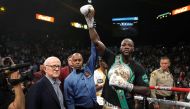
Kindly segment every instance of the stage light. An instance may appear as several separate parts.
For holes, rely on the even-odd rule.
[[[5,7],[1,6],[0,9],[1,12],[5,12],[6,11]]]
[[[77,22],[72,22],[70,23],[72,27],[83,29],[88,29],[88,26],[86,24],[82,24]]]
[[[83,26],[84,29],[88,29],[88,27],[86,24],[84,25]]]
[[[75,27],[76,28],[82,28],[82,25],[77,22],[71,22],[71,26]]]
[[[180,14],[181,13],[185,12],[190,11],[190,5],[188,5],[174,10],[172,10],[172,15]]]
[[[156,17],[158,19],[166,18],[167,17],[171,15],[171,12],[168,12],[161,14]]]
[[[55,19],[56,18],[52,17],[40,14],[36,14],[36,19],[45,21],[49,22],[54,23]]]

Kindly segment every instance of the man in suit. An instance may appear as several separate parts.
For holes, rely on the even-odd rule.
[[[59,86],[61,82],[58,78],[59,78],[61,65],[61,61],[56,57],[52,56],[52,57],[47,58],[44,63],[44,66],[45,76],[44,76],[35,84],[29,89],[29,91],[27,95],[26,104],[26,108],[29,109],[65,109],[64,107],[63,100],[63,96],[61,91],[59,87]]]

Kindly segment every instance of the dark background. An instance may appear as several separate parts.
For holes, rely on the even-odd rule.
[[[136,45],[145,45],[168,44],[174,44],[181,43],[188,44],[190,40],[189,41],[190,17],[190,11],[158,20],[156,19],[157,15],[185,6],[190,4],[190,0],[92,0],[92,4],[96,10],[96,14],[95,19],[97,24],[96,28],[103,41],[108,45],[118,45],[123,38],[123,37],[116,38],[112,36],[112,23],[111,19],[114,17],[118,17],[139,16],[138,35],[135,37],[131,37],[134,41]],[[12,36],[16,39],[25,41],[23,39],[19,39],[19,36],[24,36],[26,39],[35,40],[46,38],[47,36],[56,39],[60,39],[74,41],[79,41],[81,45],[85,42],[89,41],[88,34],[88,30],[78,29],[71,27],[70,24],[71,21],[76,21],[85,24],[84,17],[80,14],[79,10],[81,6],[88,3],[87,0],[0,0],[0,6],[4,6],[6,8],[6,12],[0,12],[0,35]],[[35,18],[36,13],[55,17],[55,23],[51,23],[43,21],[37,20]]]

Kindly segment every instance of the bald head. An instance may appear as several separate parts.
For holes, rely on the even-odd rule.
[[[126,38],[122,40],[121,44],[122,46],[122,43],[126,43],[127,42],[131,44],[133,47],[134,45],[134,44],[133,40],[129,38]]]
[[[82,57],[81,53],[75,53],[71,56],[74,57],[78,56],[76,57]]]
[[[130,38],[126,38],[124,39],[123,39],[121,43],[120,50],[121,54],[125,57],[129,57],[132,53],[134,50],[134,43]]]
[[[83,64],[83,58],[81,54],[79,53],[74,53],[72,56],[73,67],[76,69],[81,69]]]

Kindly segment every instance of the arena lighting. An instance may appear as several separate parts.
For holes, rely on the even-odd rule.
[[[70,23],[72,27],[84,29],[88,29],[87,25],[85,23],[84,25],[77,22],[72,22]]]
[[[1,6],[0,7],[0,12],[5,12],[6,11],[5,7]]]
[[[172,15],[180,14],[181,13],[185,12],[190,11],[190,5],[188,5],[174,10],[172,10]]]
[[[166,18],[167,17],[171,15],[171,12],[168,12],[161,14],[156,17],[158,19]]]
[[[82,24],[81,24],[77,22],[71,22],[71,26],[75,27],[76,28],[82,28]]]
[[[88,29],[88,27],[85,23],[83,26],[84,29]]]
[[[134,20],[138,20],[138,17],[124,17],[122,18],[112,18],[112,21],[126,21],[131,20],[129,21],[133,20],[136,21]]]
[[[138,32],[139,28],[138,30],[139,24],[138,25],[139,19],[139,17],[137,16],[131,16],[127,17],[129,16],[125,16],[123,17],[116,17],[112,18],[112,26],[111,24],[112,30],[112,36],[114,37],[118,37],[131,36],[135,36],[133,37],[137,36],[139,31]]]
[[[36,19],[45,21],[49,22],[54,23],[55,20],[54,17],[47,16],[40,14],[36,14]]]

